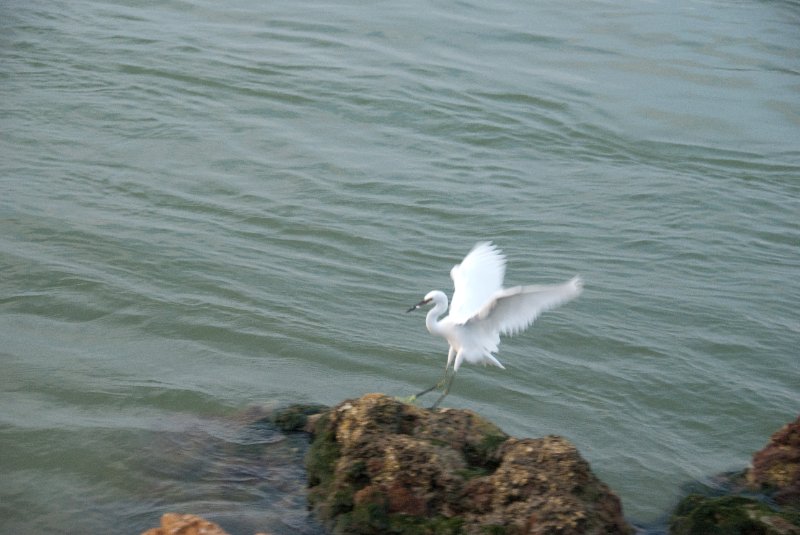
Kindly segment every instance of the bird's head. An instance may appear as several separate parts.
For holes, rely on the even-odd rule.
[[[437,294],[441,294],[446,300],[446,296],[440,291],[434,290],[425,295],[425,297],[418,303],[408,309],[407,313],[411,312],[431,303],[435,301]]]

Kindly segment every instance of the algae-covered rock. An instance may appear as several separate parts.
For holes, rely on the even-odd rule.
[[[747,472],[747,482],[755,490],[767,493],[779,504],[800,508],[800,415],[796,420],[785,425],[772,435],[767,445],[753,456],[752,466]]]
[[[692,492],[681,501],[674,512],[670,524],[670,534],[675,535],[786,535],[800,535],[800,418],[794,422],[789,423],[773,434],[767,446],[753,456],[752,466],[748,470],[727,473],[716,476],[713,486],[696,485]]]
[[[693,494],[683,499],[674,512],[670,526],[670,535],[800,535],[800,527],[796,526],[797,519],[793,514],[777,512],[765,504],[754,499],[742,496],[709,497]]]
[[[359,399],[346,401],[320,415],[314,423],[312,444],[306,458],[309,482],[309,501],[323,523],[335,534],[476,534],[557,533],[561,535],[631,533],[631,529],[623,519],[619,499],[592,473],[588,464],[568,441],[557,436],[520,440],[511,438],[494,425],[469,410],[427,410],[378,394],[368,394]]]
[[[273,413],[269,419],[273,425],[285,433],[303,431],[307,423],[308,417],[322,412],[328,408],[327,406],[318,404],[295,404],[288,407],[277,410]]]

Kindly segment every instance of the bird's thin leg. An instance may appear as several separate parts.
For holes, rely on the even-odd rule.
[[[451,375],[449,380],[445,388],[444,392],[430,408],[431,410],[435,410],[439,406],[442,401],[448,394],[456,374],[455,369]]]
[[[449,363],[445,370],[444,375],[441,380],[432,386],[415,395],[412,399],[415,399],[436,389],[440,388],[444,386],[447,378],[447,374],[449,366]]]
[[[413,396],[413,400],[414,399],[418,398],[436,389],[441,386],[442,383],[440,382],[424,390]]]

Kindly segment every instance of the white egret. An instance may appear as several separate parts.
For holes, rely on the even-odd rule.
[[[450,345],[444,377],[440,382],[412,397],[414,399],[444,385],[444,392],[431,408],[435,409],[449,392],[456,373],[463,362],[489,364],[505,369],[493,354],[497,352],[501,334],[512,335],[528,328],[541,313],[576,298],[582,291],[582,280],[578,275],[563,284],[502,287],[506,261],[504,255],[490,242],[478,242],[460,264],[453,267],[450,274],[455,286],[449,315],[441,320],[437,320],[448,308],[448,298],[442,291],[436,290],[429,292],[422,301],[410,308],[407,313],[433,302],[433,307],[426,315],[426,327],[431,334],[444,337]],[[452,372],[448,381],[448,372],[452,364]]]

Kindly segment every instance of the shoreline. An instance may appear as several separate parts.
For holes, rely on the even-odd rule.
[[[755,453],[750,468],[710,477],[706,482],[687,482],[682,499],[656,523],[638,523],[624,517],[618,496],[595,476],[576,448],[562,437],[550,436],[539,439],[519,439],[508,436],[490,422],[469,410],[443,409],[432,411],[407,404],[381,394],[368,394],[357,399],[346,400],[331,408],[320,405],[294,405],[275,411],[255,423],[269,425],[287,435],[306,434],[309,441],[305,459],[308,505],[328,533],[481,533],[488,529],[493,533],[616,533],[648,535],[667,533],[691,535],[705,533],[715,522],[736,533],[752,528],[775,535],[800,533],[800,416],[772,434],[765,448]],[[164,535],[168,533],[226,533],[221,527],[198,516],[165,513],[161,527],[145,531],[145,535]]]

